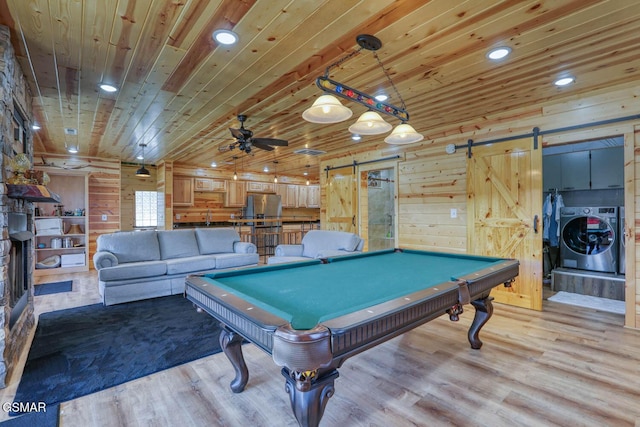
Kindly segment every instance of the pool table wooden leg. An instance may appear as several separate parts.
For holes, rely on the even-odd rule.
[[[235,393],[239,393],[243,391],[248,381],[249,376],[247,367],[242,352],[242,347],[243,337],[239,334],[229,329],[223,325],[219,338],[220,345],[223,351],[231,363],[235,371],[235,378],[231,381],[230,386],[231,390]]]
[[[325,371],[300,372],[294,371],[290,371],[286,368],[282,368],[282,375],[286,378],[285,389],[289,395],[293,412],[300,426],[307,427],[317,427],[322,417],[329,398],[333,396],[334,392],[334,381],[339,375],[337,369],[332,369]]]
[[[475,349],[480,349],[482,345],[482,341],[479,338],[479,333],[481,329],[488,321],[492,315],[493,311],[493,307],[492,303],[493,297],[487,296],[487,297],[474,300],[470,302],[475,307],[475,315],[471,326],[468,333],[468,338],[472,348]]]

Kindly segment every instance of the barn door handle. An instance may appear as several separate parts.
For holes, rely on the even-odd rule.
[[[353,215],[352,220],[352,226],[356,227],[355,226],[355,215]]]
[[[534,219],[533,223],[534,233],[537,234],[538,232],[538,226],[539,218],[537,214],[535,216],[534,214]]]

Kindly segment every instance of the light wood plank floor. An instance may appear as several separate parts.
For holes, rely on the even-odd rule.
[[[473,316],[473,308],[469,306],[457,324],[442,317],[347,361],[340,371],[335,394],[329,401],[320,426],[640,426],[640,331],[623,328],[623,316],[544,301],[542,313],[496,304],[494,316],[480,334],[485,346],[479,351],[470,349],[465,334]],[[244,345],[245,356],[250,372],[249,384],[242,394],[233,394],[228,387],[234,373],[223,353],[215,355],[62,404],[60,422],[62,427],[113,426],[295,426],[281,374],[268,355],[252,345]],[[73,293],[36,297],[37,313],[99,302],[95,272],[73,274],[74,288]],[[11,401],[19,380],[19,371],[8,387],[0,391],[2,402]],[[39,278],[39,283],[63,278]],[[3,412],[0,419],[8,418]]]

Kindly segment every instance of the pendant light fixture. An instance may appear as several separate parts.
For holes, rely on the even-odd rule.
[[[238,180],[237,170],[236,165],[236,161],[237,157],[235,156],[233,157],[234,161],[234,169],[233,180],[236,181]]]
[[[136,172],[136,176],[139,177],[143,178],[150,177],[150,171],[145,168],[144,163],[145,156],[144,155],[144,150],[146,146],[146,144],[139,144],[140,147],[142,147],[142,161],[141,166]]]
[[[391,130],[393,126],[382,118],[379,114],[374,111],[367,111],[361,115],[357,121],[347,129],[353,134],[364,135],[376,135],[385,133]]]
[[[350,118],[353,113],[349,108],[341,104],[339,100],[335,96],[329,95],[322,95],[314,102],[312,106],[303,112],[302,117],[307,121],[314,123],[325,123],[325,124],[341,122]]]
[[[277,173],[277,167],[278,161],[276,160],[274,160],[274,183],[276,183],[278,182]]]
[[[361,48],[350,53],[327,67],[324,75],[316,78],[316,84],[321,90],[330,94],[320,96],[311,107],[304,111],[302,115],[303,119],[313,123],[336,123],[350,118],[352,114],[347,112],[348,108],[342,105],[335,96],[337,96],[362,105],[369,109],[356,122],[349,127],[349,131],[355,135],[375,135],[385,133],[391,130],[393,126],[384,120],[379,113],[389,115],[398,119],[402,122],[384,141],[390,144],[406,144],[422,140],[423,136],[408,124],[409,116],[404,102],[390,76],[376,52],[382,46],[382,42],[374,36],[366,34],[356,36],[356,42]],[[363,49],[372,51],[386,78],[401,103],[401,108],[389,103],[384,100],[376,99],[375,95],[370,95],[329,78],[330,70],[359,53]]]
[[[420,141],[424,138],[423,135],[416,132],[414,128],[410,125],[406,123],[402,123],[395,128],[390,135],[385,138],[384,141],[389,144],[400,145],[404,144],[408,144]]]

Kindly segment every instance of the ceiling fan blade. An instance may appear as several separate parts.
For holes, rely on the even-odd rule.
[[[230,131],[233,137],[234,137],[237,139],[245,139],[244,135],[240,129],[229,128]]]
[[[252,146],[257,148],[265,150],[270,151],[274,150],[274,147],[271,146],[263,143],[260,141],[256,141],[255,139],[253,140],[252,141]]]
[[[233,150],[235,146],[235,144],[230,144],[226,145],[226,144],[218,147],[218,151],[221,152],[227,152]]]
[[[288,141],[279,139],[271,138],[252,138],[251,142],[255,145],[256,142],[260,144],[266,145],[279,146],[288,146]]]

